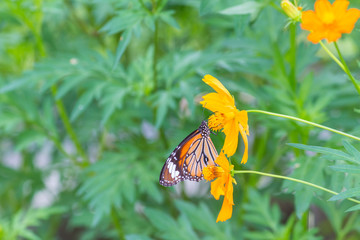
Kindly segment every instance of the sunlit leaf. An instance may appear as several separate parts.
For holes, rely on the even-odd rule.
[[[228,15],[238,15],[251,14],[257,12],[261,6],[258,2],[254,1],[248,1],[243,3],[220,11],[221,14]]]

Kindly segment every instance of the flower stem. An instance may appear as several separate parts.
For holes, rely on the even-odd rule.
[[[76,134],[71,125],[69,118],[67,114],[64,106],[62,101],[59,99],[54,101],[56,102],[55,103],[59,112],[60,118],[61,118],[66,130],[74,144],[78,152],[82,157],[84,161],[84,163],[86,166],[89,162],[89,160],[86,155],[78,139]],[[54,84],[51,88],[52,94],[54,98],[55,100],[56,98],[57,89],[55,85]]]
[[[55,103],[59,112],[60,117],[62,120],[64,124],[65,128],[69,135],[71,139],[74,143],[79,154],[83,157],[84,161],[84,166],[85,166],[90,163],[84,151],[81,146],[73,129],[71,125],[67,114],[65,110],[65,108],[61,99],[56,100],[56,96],[57,90],[56,84],[51,86],[51,91],[53,96],[55,100]],[[42,58],[46,58],[46,52],[41,34],[41,22],[39,22],[37,28],[30,28],[35,36],[38,49]],[[64,154],[67,155],[66,151],[63,149],[60,143],[56,138],[50,137],[59,150]],[[76,159],[72,157],[69,158],[75,163]],[[42,1],[39,1],[38,4],[42,4]],[[38,5],[38,8],[40,8],[41,5]],[[33,25],[28,25],[31,26]]]
[[[360,87],[351,73],[344,59],[336,42],[334,42],[334,45],[336,49],[342,64],[344,68],[343,67],[344,72],[348,75],[349,78],[352,82],[357,91],[358,91],[358,92],[360,96]]]
[[[319,42],[322,47],[333,60],[340,66],[343,71],[345,71],[345,67],[344,66],[336,56],[326,47],[322,41]]]
[[[120,218],[117,212],[115,207],[113,205],[111,208],[111,217],[113,221],[113,223],[118,234],[118,236],[120,240],[125,240],[124,232],[122,227],[120,223]]]
[[[337,195],[338,193],[336,192],[320,186],[306,181],[290,177],[279,175],[261,172],[257,171],[249,170],[234,170],[234,174],[245,174],[243,173],[256,174],[271,177],[276,178],[283,179],[291,181],[296,182],[313,187],[332,194],[334,195]],[[360,201],[353,198],[346,198],[350,201],[360,204]]]
[[[261,113],[273,116],[289,119],[304,123],[310,125],[327,130],[344,136],[360,141],[360,138],[343,132],[335,129],[331,128],[315,123],[299,118],[291,116],[276,113],[260,110],[247,110],[248,113],[253,112]]]
[[[158,53],[157,55],[158,49],[158,41],[159,37],[158,30],[158,21],[155,17],[155,26],[153,38],[154,51],[153,54],[153,67],[152,65],[153,71],[154,90],[155,91],[156,91],[158,87],[157,74],[157,69]],[[155,15],[157,10],[157,4],[156,0],[152,0],[152,14]]]
[[[290,25],[290,69],[291,67],[289,75],[290,85],[292,89],[292,90],[295,94],[296,88],[296,24],[292,23]]]

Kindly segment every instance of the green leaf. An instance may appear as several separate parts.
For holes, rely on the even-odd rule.
[[[28,80],[30,79],[24,78],[23,79],[19,79],[19,80],[12,81],[6,85],[0,88],[0,94],[3,94],[17,89],[23,86],[30,81]]]
[[[27,211],[26,210],[22,210],[18,212],[13,216],[9,220],[9,224],[5,224],[4,229],[4,233],[5,239],[17,239],[22,238],[30,240],[40,240],[41,238],[36,235],[33,231],[34,228],[40,226],[44,220],[46,220],[52,215],[59,214],[65,212],[66,208],[62,207],[48,207],[50,208],[35,209],[31,209]]]
[[[248,1],[243,3],[220,11],[221,14],[228,15],[238,15],[251,14],[255,13],[259,10],[262,5],[257,2],[253,1]]]
[[[137,153],[129,151],[121,154],[108,152],[105,153],[102,160],[95,163],[86,169],[83,174],[84,179],[77,193],[85,200],[89,202],[89,205],[94,211],[93,225],[97,225],[102,218],[103,217],[109,215],[112,207],[113,206],[117,208],[121,207],[125,199],[132,203],[135,198],[135,180],[133,174],[136,173],[129,170],[133,168],[133,163],[137,157]]]
[[[43,93],[47,91],[48,90],[58,82],[62,79],[64,78],[64,76],[60,76],[56,75],[50,78],[47,78],[45,82],[42,85],[39,91],[41,92],[39,93]]]
[[[245,212],[244,217],[245,221],[255,225],[259,228],[263,228],[264,227],[269,228],[272,232],[276,232],[279,228],[281,217],[280,208],[276,205],[270,206],[270,198],[268,194],[264,195],[260,195],[260,193],[253,189],[250,189],[249,199],[252,201],[244,205]]]
[[[309,151],[316,152],[329,155],[336,157],[336,159],[340,159],[350,161],[354,161],[352,157],[350,155],[343,152],[342,151],[330,148],[315,146],[301,144],[287,143],[287,145],[300,149],[306,150]]]
[[[359,174],[360,172],[360,166],[346,165],[332,165],[334,166],[330,166],[330,168],[336,171],[351,173]]]
[[[128,10],[120,10],[122,11],[118,11],[118,15],[105,24],[100,30],[106,32],[111,35],[125,30],[129,30],[131,29],[143,20],[147,15],[148,14],[144,11]]]
[[[180,217],[178,221],[176,221],[171,217],[167,214],[159,210],[154,209],[150,208],[145,208],[145,214],[149,219],[154,227],[156,227],[160,232],[161,239],[170,239],[168,240],[177,239],[182,240],[195,239],[195,240],[199,239],[193,230],[188,220],[184,217]]]
[[[0,128],[6,129],[4,130],[12,132],[23,120],[22,117],[15,113],[11,112],[1,112],[0,123]]]
[[[81,84],[82,82],[86,80],[86,79],[84,76],[80,75],[80,76],[73,77],[75,76],[68,76],[64,78],[61,84],[59,84],[58,90],[56,94],[56,100],[60,99],[66,94],[70,91],[77,87],[77,85]]]
[[[326,162],[322,159],[318,159],[314,160],[314,158],[303,156],[305,157],[298,157],[296,165],[298,165],[290,176],[294,178],[307,181],[322,186],[324,183],[324,170]],[[294,192],[295,198],[295,203],[296,213],[299,218],[301,218],[303,214],[308,208],[310,205],[314,192],[323,193],[318,190],[302,184],[286,180],[283,183],[283,188],[287,188],[289,192]]]
[[[172,16],[174,13],[174,11],[165,11],[161,12],[159,16],[161,20],[168,24],[176,29],[180,29],[180,27],[173,16]]]
[[[125,239],[128,240],[152,240],[151,238],[145,235],[133,234],[129,234],[125,236]]]
[[[123,102],[126,95],[130,92],[130,88],[126,87],[122,88],[111,86],[109,85],[107,90],[104,92],[106,92],[106,96],[104,96],[101,100],[100,104],[103,106],[103,110],[101,122],[101,126],[104,126],[111,116],[115,111],[118,108],[122,108]]]
[[[45,139],[45,137],[43,133],[36,131],[32,130],[28,130],[23,132],[18,136],[18,137],[15,149],[17,151],[22,151],[22,150],[34,145],[35,144],[42,144]]]
[[[357,211],[355,210],[360,210],[360,204],[356,205],[346,210],[346,212]]]
[[[99,82],[101,83],[92,84],[94,85],[89,88],[77,101],[74,107],[70,117],[70,120],[73,121],[82,113],[84,112],[91,102],[103,89],[106,85],[106,82]]]
[[[334,201],[343,199],[353,197],[360,196],[360,187],[355,188],[349,189],[338,194],[333,196],[328,200],[330,201]]]
[[[295,199],[296,215],[300,220],[303,214],[303,213],[309,209],[311,201],[313,196],[313,192],[308,188],[304,188],[297,191],[296,190]]]
[[[201,204],[198,206],[188,202],[178,200],[174,203],[180,212],[186,215],[189,221],[194,228],[208,234],[212,235],[216,239],[228,239],[232,237],[225,232],[221,225],[216,223],[216,219],[207,206],[203,204]]]
[[[171,92],[166,91],[162,91],[160,92],[159,92],[155,95],[152,97],[156,98],[153,104],[153,106],[156,106],[156,122],[155,126],[158,128],[160,127],[169,109],[169,108],[173,108],[175,107],[175,103],[172,94],[171,96]]]
[[[128,45],[132,37],[132,31],[130,30],[126,30],[122,35],[120,40],[119,41],[118,46],[116,51],[115,60],[113,65],[113,69],[115,69],[117,66],[120,60]]]
[[[360,162],[360,152],[353,146],[347,141],[344,141],[342,142],[344,146],[348,153],[350,153],[353,157],[354,155],[354,160],[356,160],[359,164]]]
[[[214,7],[215,4],[216,6],[216,1],[202,0],[201,1],[199,10],[200,12],[200,16],[202,16],[208,13],[212,12],[212,11]]]

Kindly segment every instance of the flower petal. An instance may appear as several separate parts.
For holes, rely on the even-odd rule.
[[[336,17],[337,20],[342,19],[344,15],[346,12],[347,8],[349,4],[349,1],[345,0],[337,0],[332,4],[332,8]]]
[[[213,112],[220,112],[233,111],[235,108],[234,104],[232,102],[226,101],[228,100],[221,95],[222,94],[216,93],[210,93],[203,96],[203,101],[200,102],[204,108],[208,109]]]
[[[220,195],[224,195],[225,193],[224,185],[225,185],[224,179],[220,177],[211,182],[211,193],[217,201],[218,200],[219,200]]]
[[[224,200],[222,206],[222,207],[217,218],[216,222],[220,222],[219,221],[223,222],[231,218],[232,215],[233,205]]]
[[[233,155],[236,151],[238,144],[239,125],[235,118],[225,124],[224,127],[223,131],[225,134],[226,135],[223,148],[224,153],[229,157]]]
[[[225,173],[229,173],[230,169],[230,166],[229,161],[226,157],[223,151],[222,150],[220,154],[215,161],[215,163],[216,163],[222,168],[223,168]]]
[[[300,25],[302,29],[310,31],[317,30],[323,28],[323,24],[314,11],[310,10],[306,11],[305,10],[302,14],[302,21],[301,25]]]
[[[247,111],[243,110],[242,111],[238,111],[236,115],[236,117],[238,121],[244,129],[247,135],[249,135],[249,133],[248,118]]]
[[[326,34],[328,35],[325,37],[329,43],[332,42],[336,41],[337,40],[341,37],[341,33],[337,31],[330,31]]]
[[[335,17],[334,12],[333,12],[331,3],[327,0],[317,0],[314,5],[315,12],[319,19],[323,22],[328,24],[334,21],[335,19]]]
[[[304,11],[302,14],[302,21],[301,28],[310,31],[310,33],[307,38],[310,41],[316,44],[323,39],[327,39],[328,42],[333,42],[340,38],[343,33],[350,33],[353,29],[357,20],[360,18],[360,10],[354,8],[347,10],[349,4],[349,0],[337,0],[332,4],[327,0],[317,0],[314,5],[315,11]]]
[[[220,221],[223,222],[231,218],[232,214],[233,206],[234,205],[233,200],[233,187],[231,179],[232,179],[231,176],[229,176],[230,180],[230,182],[227,187],[227,191],[224,197],[222,207],[217,218],[216,222]]]
[[[308,40],[313,43],[316,44],[327,36],[325,34],[324,32],[311,32],[307,37]]]
[[[244,151],[243,156],[241,162],[241,163],[245,164],[247,162],[248,158],[248,141],[246,133],[244,128],[240,125],[239,127],[240,129],[240,133],[242,137],[244,144]]]
[[[360,17],[360,11],[359,9],[351,8],[353,9],[349,9],[343,17],[342,19],[337,22],[337,30],[341,32],[342,33],[351,33],[355,25],[355,24]]]
[[[227,101],[233,103],[230,105],[234,105],[235,103],[233,98],[228,91],[222,84],[219,80],[212,76],[208,74],[204,76],[203,81],[210,86],[217,92],[225,97]]]
[[[230,174],[228,174],[225,186],[226,191],[224,196],[224,200],[226,199],[228,202],[234,205],[233,198],[233,183],[232,185],[233,181],[232,182],[233,178]]]

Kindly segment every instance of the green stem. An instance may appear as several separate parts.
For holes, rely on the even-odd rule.
[[[36,41],[37,48],[39,51],[41,59],[42,58],[46,56],[46,54],[43,42],[41,37],[38,33],[34,32],[35,37]]]
[[[283,14],[284,16],[288,16],[286,14],[280,6],[279,8],[279,4],[277,4],[272,1],[269,2],[270,6],[271,6],[279,12]]]
[[[121,240],[125,240],[124,232],[122,227],[120,223],[120,219],[116,210],[114,206],[112,206],[111,209],[111,217],[116,230],[118,234],[119,239]]]
[[[343,69],[346,74],[347,74],[349,78],[352,82],[357,91],[358,91],[358,92],[360,96],[360,87],[351,73],[344,59],[336,42],[334,42],[334,45],[336,49],[342,64],[343,64],[344,69]]]
[[[343,71],[345,71],[345,67],[344,66],[334,54],[324,45],[322,41],[319,42],[322,47],[333,60],[341,67]]]
[[[74,164],[78,165],[78,163],[74,157],[68,154],[62,146],[61,142],[54,136],[49,133],[47,129],[42,129],[43,133],[47,135],[52,141],[61,153],[66,157],[71,160]]]
[[[107,129],[104,127],[100,137],[99,145],[100,144],[98,152],[98,155],[97,159],[101,159],[102,157],[102,155],[104,151],[106,144]]]
[[[143,9],[147,11],[149,14],[153,14],[152,13],[146,6],[143,1],[144,0],[138,0]]]
[[[51,88],[52,94],[55,100],[55,103],[59,112],[60,118],[61,118],[66,130],[70,137],[73,142],[74,143],[78,153],[81,155],[84,161],[85,166],[89,164],[89,160],[86,155],[85,152],[81,146],[76,134],[71,125],[69,118],[67,114],[64,106],[62,101],[60,99],[56,100],[56,97],[57,89],[55,85],[54,84]]]
[[[156,91],[158,86],[157,77],[157,69],[158,53],[157,55],[158,49],[158,40],[159,36],[158,31],[158,21],[159,20],[155,19],[155,27],[153,39],[154,50],[153,57],[153,67],[152,65],[153,71],[154,90],[155,91]],[[153,0],[152,3],[152,11],[153,17],[156,13],[157,7],[157,4],[155,0]]]
[[[64,0],[64,5],[68,8],[70,15],[70,16],[78,25],[83,32],[89,35],[91,35],[91,32],[85,23],[80,19],[76,13],[71,0]]]
[[[38,12],[36,12],[36,16],[37,20],[36,23],[37,25],[33,24],[31,20],[27,18],[23,11],[18,11],[20,16],[25,23],[30,29],[34,35],[36,40],[36,45],[41,57],[42,58],[46,57],[46,52],[41,34],[42,16],[41,8],[43,0],[36,0],[36,4]],[[77,138],[77,137],[71,125],[68,117],[65,110],[64,105],[60,99],[54,101],[58,109],[60,116],[71,139],[74,143],[79,154],[83,157],[85,166],[89,163],[89,161]],[[47,133],[46,129],[45,131],[50,138],[54,143],[59,150],[61,152],[75,163],[79,165],[76,160],[68,154],[66,152],[61,145],[60,141],[55,137]],[[55,98],[57,90],[55,84],[51,88],[52,95]]]
[[[168,149],[169,148],[169,144],[167,138],[163,129],[164,128],[160,128],[160,138],[163,144],[164,148],[164,149]]]
[[[261,113],[273,116],[289,119],[304,123],[310,125],[327,130],[344,136],[360,141],[360,138],[343,132],[338,130],[333,129],[322,125],[305,120],[296,117],[280,114],[271,112],[260,110],[247,110],[248,113],[254,112],[257,113]]]
[[[330,193],[334,195],[335,195],[339,194],[336,192],[320,186],[306,181],[290,177],[279,175],[261,172],[257,171],[249,170],[233,170],[234,174],[247,174],[245,173],[252,174],[256,174],[271,177],[281,179],[283,179],[299,183],[313,187],[326,192]],[[360,204],[360,201],[352,198],[346,198],[350,201]]]
[[[294,93],[296,92],[296,24],[292,23],[290,25],[290,69],[291,67],[289,77],[290,85]]]

